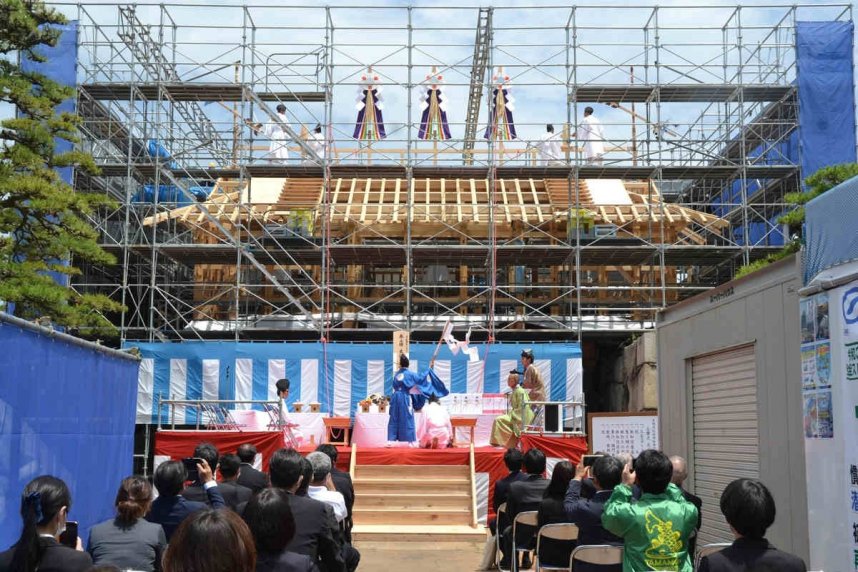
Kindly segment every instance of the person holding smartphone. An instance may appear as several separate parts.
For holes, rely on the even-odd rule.
[[[0,554],[0,572],[14,571],[19,572],[51,571],[56,572],[83,572],[92,566],[91,556],[82,551],[80,540],[77,536],[76,527],[73,535],[67,534],[69,546],[62,544],[60,538],[72,522],[67,520],[68,512],[71,506],[71,494],[66,484],[61,479],[45,474],[29,482],[22,493],[21,506],[21,513],[23,524],[21,535],[15,545]]]
[[[199,482],[203,483],[209,502],[209,506],[201,502],[189,501],[179,494],[184,490],[189,474],[183,461],[170,461],[160,464],[155,472],[154,483],[159,495],[153,502],[146,520],[162,525],[168,543],[173,534],[184,519],[195,512],[209,508],[216,509],[227,507],[213,476],[213,471],[205,459],[184,459],[190,464],[195,465]]]

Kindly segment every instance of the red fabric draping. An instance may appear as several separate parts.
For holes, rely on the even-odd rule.
[[[262,470],[267,472],[269,460],[275,451],[285,446],[283,433],[270,431],[258,432],[194,431],[158,431],[155,437],[155,455],[167,456],[175,460],[193,456],[194,448],[201,442],[210,442],[217,448],[221,455],[228,453],[235,453],[238,447],[245,443],[251,443],[255,445],[258,451],[262,456]]]
[[[522,448],[525,452],[532,448],[537,448],[543,451],[547,457],[560,458],[570,461],[573,465],[577,465],[582,455],[586,454],[588,450],[588,444],[586,438],[580,437],[552,437],[530,434],[526,434],[521,437]]]

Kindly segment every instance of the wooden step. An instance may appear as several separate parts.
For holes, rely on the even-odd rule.
[[[423,480],[436,478],[464,477],[468,478],[470,474],[468,465],[374,465],[356,465],[355,470],[355,478],[372,477],[370,478],[383,477],[391,480],[411,476]]]
[[[399,481],[388,478],[355,478],[353,482],[356,496],[364,494],[389,493],[393,494],[402,493],[406,494],[415,492],[414,481]],[[470,491],[470,478],[462,478],[420,480],[421,484],[430,487],[432,491],[438,493],[461,492]]]
[[[396,510],[416,508],[431,508],[452,507],[469,509],[471,505],[471,497],[469,492],[457,492],[439,493],[435,492],[427,494],[421,493],[416,493],[412,491],[407,493],[357,493],[355,499],[355,509],[372,508],[383,508],[391,510]]]
[[[467,508],[446,507],[442,508],[416,508],[401,510],[391,510],[379,508],[360,508],[356,505],[353,511],[353,520],[355,524],[411,525],[457,525],[468,526],[471,522],[471,511]]]
[[[451,543],[475,544],[481,549],[486,537],[486,529],[482,526],[475,527],[458,525],[445,526],[441,525],[399,525],[395,526],[364,524],[355,524],[352,530],[352,538],[359,550],[369,542],[416,543],[427,546],[437,543],[444,543],[446,548]]]

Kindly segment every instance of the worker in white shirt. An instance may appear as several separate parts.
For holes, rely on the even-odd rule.
[[[540,164],[544,166],[562,165],[561,152],[560,135],[554,133],[554,126],[551,124],[546,124],[546,132],[541,137],[540,141],[536,144],[539,154]]]
[[[289,157],[287,144],[289,137],[284,128],[289,123],[286,114],[286,107],[282,104],[278,104],[276,108],[278,121],[273,120],[265,124],[262,131],[270,140],[269,152],[267,156],[267,160],[277,163],[286,163]]]
[[[584,144],[583,151],[583,155],[587,162],[601,165],[605,151],[604,142],[604,132],[601,122],[593,116],[594,108],[587,106],[584,111],[584,117],[576,133],[576,138]]]
[[[317,124],[312,132],[309,136],[307,141],[309,146],[315,153],[318,157],[319,161],[309,158],[305,162],[312,165],[319,164],[324,159],[327,143],[323,134],[321,125]]]
[[[309,497],[329,505],[333,510],[337,522],[343,521],[347,515],[347,510],[344,497],[340,492],[337,492],[331,477],[331,470],[332,466],[331,459],[324,453],[318,451],[306,454],[306,459],[311,465],[313,469],[312,481],[309,486],[307,494]]]

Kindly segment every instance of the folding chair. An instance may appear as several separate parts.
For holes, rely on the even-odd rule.
[[[269,422],[267,426],[268,430],[283,431],[284,435],[285,443],[287,447],[297,448],[299,443],[292,430],[292,425],[283,419],[281,418],[280,407],[270,404],[264,404],[265,411],[268,413],[269,418]]]
[[[538,527],[538,511],[527,511],[518,513],[513,521],[512,528],[512,568],[512,572],[518,572],[518,559],[519,553],[529,553],[532,549],[529,541],[527,546],[518,547],[516,537],[518,526],[532,526],[534,529]]]
[[[622,572],[623,554],[623,546],[601,545],[583,545],[575,548],[571,555],[569,568],[570,572],[574,572],[576,562],[614,566],[616,572]]]
[[[501,515],[506,513],[506,502],[503,502],[498,508],[496,516],[496,533],[495,537],[496,543],[496,556],[495,561],[500,571],[505,572],[500,566],[502,555],[500,544],[501,535],[503,531],[501,527]]]
[[[732,545],[729,543],[710,543],[698,548],[694,561],[694,569],[697,570],[703,557],[716,553]]]
[[[569,548],[562,560],[565,562],[570,556],[575,547],[579,532],[578,526],[571,523],[544,524],[537,533],[536,546],[535,568],[537,572],[544,570],[568,570],[568,565],[544,564],[541,549],[546,547],[543,543],[543,539],[551,540],[559,542],[563,542],[564,549]]]

